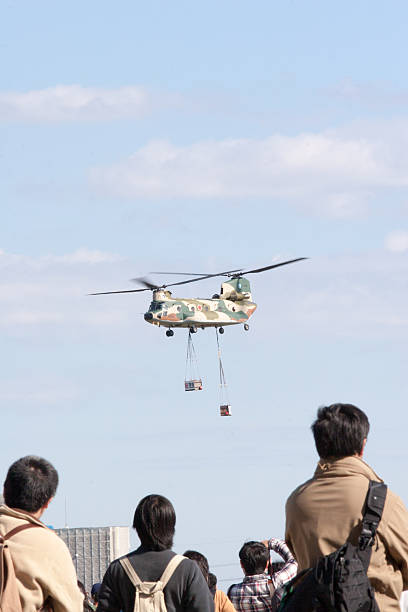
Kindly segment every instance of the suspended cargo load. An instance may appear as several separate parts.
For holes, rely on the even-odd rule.
[[[194,380],[185,380],[185,391],[189,391],[202,390],[203,386],[202,385],[202,380],[200,379],[196,379]]]
[[[223,366],[221,356],[221,352],[219,340],[219,330],[221,333],[221,329],[216,328],[216,334],[218,354],[219,366],[220,395],[220,416],[231,416],[231,406],[229,402],[226,379]]]
[[[221,405],[220,408],[220,415],[223,416],[231,416],[231,406],[229,405]]]
[[[199,374],[198,369],[198,363],[192,339],[192,333],[190,329],[188,337],[187,350],[186,362],[185,379],[185,391],[193,391],[202,390],[203,388],[202,380]]]

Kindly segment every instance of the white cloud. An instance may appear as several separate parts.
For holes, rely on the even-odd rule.
[[[385,241],[385,245],[388,250],[394,252],[403,252],[408,250],[408,231],[398,230],[392,232],[386,236]]]
[[[122,260],[123,257],[111,253],[98,250],[92,250],[85,248],[80,248],[72,253],[60,256],[48,256],[43,259],[50,261],[72,264],[89,264],[110,263]]]
[[[159,100],[150,94],[144,87],[132,86],[109,89],[90,87],[83,87],[79,85],[59,85],[41,90],[34,90],[26,92],[18,92],[14,91],[0,92],[0,121],[56,122],[71,121],[93,121],[129,118],[141,118],[154,106],[158,104]]]
[[[21,405],[35,403],[53,405],[65,401],[71,401],[76,399],[78,395],[78,390],[71,384],[64,380],[60,380],[50,383],[49,380],[39,380],[34,378],[15,381],[2,380],[0,391],[0,403],[9,404],[17,403]]]
[[[28,256],[0,251],[0,328],[20,336],[29,333],[34,333],[47,329],[72,329],[76,333],[82,334],[84,329],[117,328],[126,324],[132,304],[128,303],[122,306],[118,301],[111,301],[110,306],[86,295],[99,288],[109,287],[122,281],[125,283],[130,274],[123,271],[131,264],[126,259],[116,254],[83,247],[67,254],[56,255]]]
[[[313,337],[397,338],[408,337],[407,290],[408,260],[404,253],[389,253],[381,251],[353,256],[339,256],[328,259],[316,257],[300,264],[288,267],[285,273],[274,274],[272,283],[267,278],[251,277],[254,300],[259,304],[252,324],[273,343],[276,334],[302,334]],[[143,270],[135,270],[131,262],[127,260],[93,262],[70,264],[70,255],[34,257],[3,254],[0,258],[8,258],[8,265],[1,267],[0,284],[0,332],[19,338],[35,337],[54,344],[67,338],[78,340],[78,346],[92,338],[114,338],[115,344],[137,336],[139,342],[148,341],[157,331],[144,323],[142,315],[150,300],[149,293],[123,295],[89,296],[88,293],[134,288],[127,280],[148,268],[148,261],[139,262]]]
[[[146,197],[155,198],[173,197],[186,198],[278,198],[335,216],[349,216],[362,211],[373,192],[379,189],[407,186],[408,178],[405,171],[407,153],[405,148],[401,158],[401,147],[385,141],[383,136],[345,136],[338,132],[300,134],[294,137],[277,135],[261,140],[239,139],[219,141],[202,141],[184,146],[177,146],[165,141],[153,141],[140,149],[128,159],[106,168],[94,168],[89,175],[93,186],[103,192],[130,198]]]
[[[54,264],[64,264],[68,265],[81,264],[91,265],[105,263],[113,263],[125,259],[121,256],[113,253],[89,249],[82,247],[71,253],[60,255],[48,255],[33,257],[23,255],[7,253],[0,249],[0,268],[16,264],[21,263],[29,267],[45,267]]]
[[[340,256],[329,258],[318,257],[293,267],[290,272],[274,277],[272,285],[261,285],[254,296],[259,305],[273,303],[274,312],[279,313],[272,321],[269,309],[264,307],[255,314],[258,325],[263,325],[272,343],[276,334],[298,333],[328,339],[342,337],[374,340],[379,338],[398,341],[408,338],[408,313],[406,307],[408,296],[408,288],[406,280],[408,273],[408,258],[404,255],[396,255],[380,251],[351,256]]]
[[[9,324],[28,325],[36,325],[46,323],[54,323],[62,321],[63,317],[61,313],[57,313],[44,311],[36,312],[21,310],[10,313],[4,320],[3,323]]]
[[[343,80],[328,91],[338,97],[360,103],[372,108],[399,106],[406,106],[408,99],[408,91],[405,89],[396,89],[392,84],[384,82],[381,83],[359,82],[348,78]]]

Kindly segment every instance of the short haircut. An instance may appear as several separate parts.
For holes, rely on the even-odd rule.
[[[4,484],[4,499],[7,506],[23,510],[32,513],[37,512],[55,495],[58,484],[58,474],[54,467],[49,462],[42,458],[35,456],[25,456],[12,464],[9,469]]]
[[[172,549],[173,541],[175,530],[176,517],[174,507],[168,499],[160,495],[153,494],[145,497],[140,501],[135,511],[133,525],[140,539],[142,546],[149,550],[158,551]]]
[[[249,576],[264,573],[270,557],[269,549],[261,542],[257,541],[250,541],[245,543],[239,551],[239,555],[245,574]]]
[[[317,452],[321,458],[339,458],[356,455],[361,453],[364,441],[367,437],[369,432],[369,422],[365,413],[355,406],[350,404],[343,404],[339,403],[324,407],[319,407],[316,420],[311,426],[315,441]]]
[[[213,596],[214,597],[216,593],[217,587],[217,579],[216,575],[210,572],[209,571],[208,578],[208,585],[209,589]]]
[[[209,564],[207,558],[202,554],[197,551],[188,550],[182,555],[196,562],[200,569],[206,581],[208,582],[209,568]]]

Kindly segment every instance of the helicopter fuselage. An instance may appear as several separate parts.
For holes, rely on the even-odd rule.
[[[176,274],[197,277],[182,281],[159,285],[154,284],[147,278],[132,279],[145,287],[140,289],[98,292],[90,295],[127,294],[149,290],[153,292],[153,299],[148,310],[144,315],[144,319],[151,324],[156,326],[190,328],[190,333],[195,333],[198,327],[202,328],[211,327],[220,328],[218,333],[224,333],[223,327],[227,325],[243,324],[245,331],[249,329],[247,322],[258,306],[252,301],[252,295],[249,281],[243,275],[258,273],[306,259],[302,257],[243,272],[241,268],[213,274],[203,274],[180,272],[176,273],[160,272],[154,274]],[[191,298],[174,298],[167,288],[204,280],[216,277],[228,277],[228,281],[222,282],[220,294],[215,294],[211,299]],[[170,336],[175,335],[172,330],[168,329],[165,335]]]
[[[175,327],[187,328],[196,327],[223,327],[247,322],[255,310],[257,305],[249,299],[236,299],[214,298],[209,299],[193,298],[172,298],[170,291],[159,289],[153,293],[153,300],[144,316],[145,320],[151,324],[170,328]]]

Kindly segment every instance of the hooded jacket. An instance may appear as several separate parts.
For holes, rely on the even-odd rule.
[[[43,527],[27,529],[18,533],[8,540],[9,549],[14,565],[23,612],[38,612],[48,597],[53,607],[54,612],[83,612],[83,596],[80,592],[77,585],[77,578],[70,554],[64,542],[50,529],[41,522],[29,514],[12,509],[5,505],[0,505],[0,532],[3,536],[16,527],[28,522]]]
[[[335,460],[321,459],[312,479],[299,486],[288,498],[286,506],[286,540],[298,563],[300,571],[314,565],[320,557],[332,553],[347,541],[357,544],[361,528],[362,514],[370,480],[383,482],[367,463],[355,455]],[[383,512],[373,547],[368,573],[381,612],[399,612],[399,602],[401,591],[408,588],[408,512],[400,498],[388,489]]]

